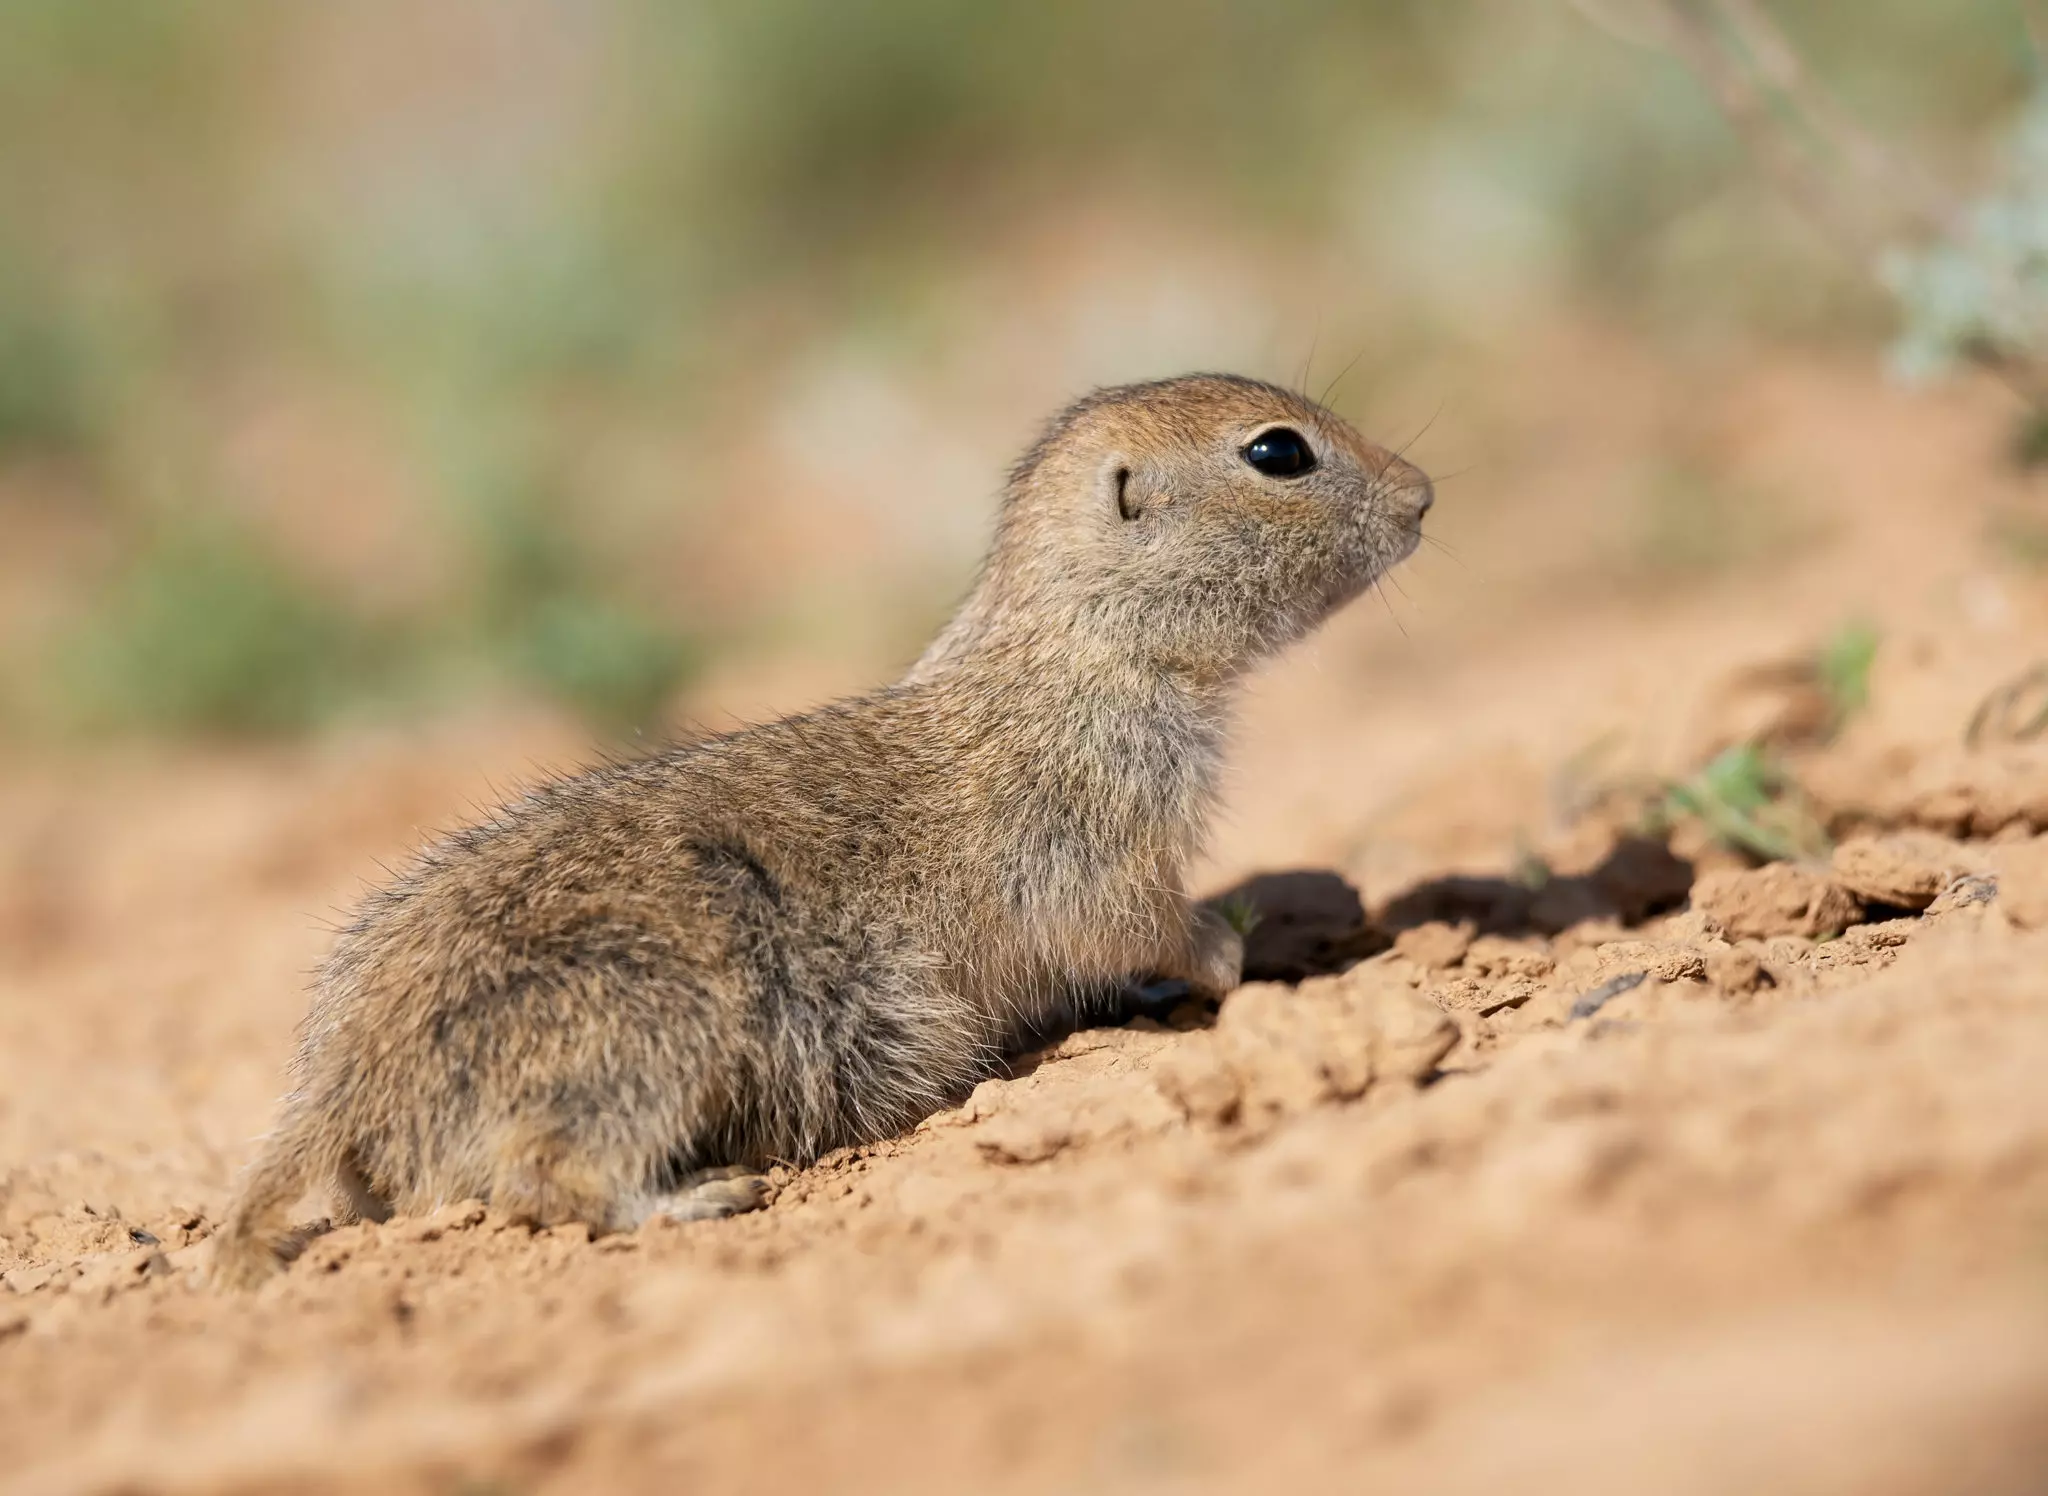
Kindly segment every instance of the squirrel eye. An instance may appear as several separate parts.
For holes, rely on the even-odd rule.
[[[1315,455],[1303,436],[1290,428],[1276,427],[1261,433],[1244,447],[1241,454],[1246,462],[1256,470],[1269,477],[1290,478],[1303,475],[1316,467]]]

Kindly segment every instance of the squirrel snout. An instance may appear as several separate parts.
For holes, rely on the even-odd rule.
[[[1379,476],[1380,492],[1384,499],[1403,511],[1410,522],[1418,522],[1429,512],[1434,502],[1434,487],[1428,476],[1417,467],[1397,456],[1390,456]]]
[[[1408,489],[1415,518],[1419,520],[1425,516],[1434,505],[1434,489],[1431,480],[1418,472],[1415,483]]]

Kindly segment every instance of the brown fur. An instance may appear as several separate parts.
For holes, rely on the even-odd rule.
[[[965,1092],[1021,1030],[1052,1021],[1136,972],[1177,976],[1212,994],[1236,984],[1242,945],[1220,919],[1186,899],[1181,876],[1202,835],[1237,682],[1250,666],[1308,631],[1414,548],[1431,490],[1422,474],[1295,393],[1237,377],[1195,376],[1099,392],[1061,414],[1010,476],[993,546],[968,600],[901,682],[854,700],[548,784],[439,844],[365,905],[320,973],[281,1118],[216,1239],[218,1280],[249,1285],[275,1270],[294,1241],[285,1213],[310,1183],[332,1185],[344,1216],[414,1212],[477,1195],[523,1219],[626,1229],[657,1210],[688,1218],[759,1204],[763,1187],[727,1166],[809,1161],[831,1147],[891,1135]],[[1291,480],[1261,476],[1239,454],[1251,436],[1282,423],[1310,437],[1320,465]]]

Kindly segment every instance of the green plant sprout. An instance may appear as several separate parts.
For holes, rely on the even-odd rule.
[[[1217,902],[1214,907],[1232,930],[1242,939],[1248,939],[1256,928],[1263,922],[1263,914],[1244,894],[1234,894]]]
[[[1819,685],[1829,705],[1832,731],[1839,731],[1848,720],[1867,706],[1869,699],[1869,677],[1880,640],[1879,632],[1867,622],[1853,621],[1838,628],[1821,647],[1815,663]]]
[[[1766,861],[1794,861],[1824,857],[1831,847],[1827,835],[1788,776],[1756,745],[1746,744],[1725,750],[1690,778],[1667,787],[1663,809],[1664,817],[1692,816],[1723,844]]]

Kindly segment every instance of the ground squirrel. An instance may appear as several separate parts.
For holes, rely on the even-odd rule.
[[[1200,375],[1095,392],[1059,415],[1009,475],[993,543],[967,600],[901,681],[859,698],[549,783],[426,851],[408,872],[369,898],[320,971],[281,1116],[215,1238],[215,1280],[248,1286],[278,1269],[296,1239],[286,1214],[309,1184],[329,1185],[342,1218],[377,1218],[477,1196],[521,1220],[627,1230],[654,1213],[689,1219],[753,1208],[769,1188],[755,1170],[895,1133],[967,1092],[1017,1036],[1148,972],[1217,996],[1238,982],[1243,944],[1224,919],[1185,896],[1182,873],[1202,836],[1237,683],[1254,663],[1303,635],[1414,549],[1433,493],[1425,475],[1301,394],[1242,377]]]

